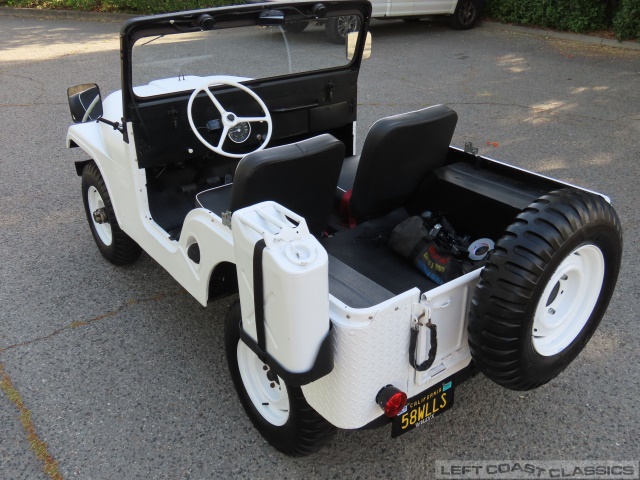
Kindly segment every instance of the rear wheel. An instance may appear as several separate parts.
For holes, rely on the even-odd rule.
[[[480,5],[478,0],[459,0],[454,13],[449,18],[449,23],[452,28],[459,30],[463,30],[472,29],[478,21],[480,17]]]
[[[300,387],[288,386],[283,379],[272,372],[245,343],[240,340],[239,329],[241,318],[240,302],[236,301],[230,306],[225,325],[225,347],[228,366],[236,391],[247,414],[256,428],[271,445],[285,454],[293,456],[302,456],[310,454],[322,448],[332,437],[336,431],[335,427],[318,414],[306,401]]]
[[[88,162],[84,169],[82,176],[82,192],[84,205],[87,218],[92,234],[100,252],[107,260],[116,265],[126,265],[135,262],[141,254],[141,248],[119,227],[108,191],[99,170],[94,162]]]
[[[483,373],[498,384],[517,390],[527,390],[544,384],[562,372],[584,347],[595,331],[607,308],[617,280],[622,255],[622,235],[619,219],[610,204],[603,197],[572,189],[564,189],[545,195],[527,207],[507,229],[488,258],[473,297],[469,320],[469,341],[473,359]]]
[[[344,45],[346,41],[346,37],[350,33],[359,31],[361,24],[360,16],[352,15],[350,16],[343,16],[328,18],[325,24],[325,31],[328,38],[334,43]]]

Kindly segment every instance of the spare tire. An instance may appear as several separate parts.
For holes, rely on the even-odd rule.
[[[529,390],[548,382],[564,370],[588,342],[606,311],[618,277],[622,252],[622,233],[619,219],[611,205],[602,196],[567,188],[544,195],[521,212],[499,240],[488,258],[475,290],[469,317],[469,343],[474,362],[485,375],[500,385],[516,390]]]

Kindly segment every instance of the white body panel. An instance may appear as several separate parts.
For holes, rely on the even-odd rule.
[[[107,186],[120,227],[166,270],[192,295],[205,307],[207,303],[209,280],[213,268],[220,262],[235,262],[231,230],[222,225],[220,217],[204,209],[193,209],[185,219],[179,242],[170,239],[168,234],[152,219],[147,199],[145,170],[137,167],[134,136],[130,125],[126,125],[129,135],[129,144],[125,143],[121,133],[106,124],[92,122],[72,125],[67,133],[67,147],[73,142],[85,151],[95,161]],[[104,117],[108,119],[119,119],[122,115],[121,97],[120,92],[115,92],[104,100]],[[196,264],[186,256],[187,247],[197,241],[200,248],[200,263]]]
[[[192,91],[202,86],[208,78],[210,85],[225,81],[240,82],[250,79],[245,77],[222,75],[217,75],[206,77],[191,75],[183,75],[176,77],[151,81],[148,85],[136,86],[134,89],[135,94],[141,97],[153,96],[184,91]]]
[[[413,13],[414,15],[433,14],[452,14],[455,10],[457,4],[457,0],[417,0],[414,2]]]
[[[254,301],[254,274],[253,270],[254,246],[260,240],[265,239],[266,245],[263,256],[264,307],[266,351],[288,371],[297,373],[309,371],[313,366],[321,344],[329,332],[328,256],[323,247],[309,232],[303,218],[273,202],[265,202],[233,212],[232,223],[243,328],[253,339],[257,341]],[[291,224],[287,217],[299,222],[297,226]]]
[[[388,0],[386,9],[388,13],[384,16],[395,17],[425,15],[452,14],[455,9],[458,0]],[[373,18],[380,17],[375,12],[375,5],[374,8]]]
[[[123,135],[112,127],[103,123],[90,122],[70,126],[67,135],[67,147],[74,143],[88,154],[96,163],[106,184],[120,227],[166,270],[192,295],[203,305],[207,306],[209,280],[214,267],[221,262],[235,263],[232,232],[223,225],[219,216],[205,209],[193,209],[185,219],[179,242],[170,239],[168,234],[151,217],[146,189],[146,171],[137,167],[135,140],[131,125],[126,125],[130,143],[123,142]],[[214,76],[209,77],[187,76],[181,80],[174,78],[154,81],[148,86],[140,87],[140,94],[154,94],[186,91],[194,85],[204,83],[208,78],[214,85],[220,78],[242,81],[245,77]],[[122,116],[122,91],[115,91],[103,100],[104,119],[119,121]],[[196,264],[187,257],[187,248],[196,241],[200,248],[200,263]]]
[[[481,270],[476,270],[420,296],[419,290],[415,288],[373,307],[362,309],[350,308],[332,295],[330,312],[333,325],[334,353],[334,370],[326,376],[302,388],[305,396],[310,405],[335,426],[346,429],[360,428],[377,418],[383,413],[375,401],[377,393],[385,386],[390,384],[404,391],[410,398],[469,365],[471,359],[466,334],[469,293],[476,285]],[[412,320],[425,305],[431,310],[432,322],[438,326],[438,347],[436,359],[431,368],[425,372],[416,372],[408,363],[410,332]],[[426,328],[420,330],[418,341],[419,346],[417,362],[421,363],[426,357],[425,346],[428,340]]]
[[[378,391],[389,383],[403,390],[409,382],[408,367],[408,357],[412,304],[419,301],[420,294],[418,289],[413,289],[374,307],[363,309],[350,308],[332,296],[330,313],[333,325],[334,369],[330,374],[301,388],[310,405],[331,423],[340,428],[351,429],[363,426],[381,415],[382,411],[375,401]]]
[[[372,7],[372,18],[380,18],[407,17],[425,15],[448,15],[453,14],[457,5],[457,0],[370,0]]]

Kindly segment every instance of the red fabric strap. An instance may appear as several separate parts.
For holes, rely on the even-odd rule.
[[[357,224],[356,220],[352,213],[350,206],[350,202],[352,194],[352,188],[344,193],[341,199],[340,208],[340,215],[343,220],[349,228],[354,228]]]

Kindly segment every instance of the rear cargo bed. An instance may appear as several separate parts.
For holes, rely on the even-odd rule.
[[[329,254],[330,274],[330,293],[352,307],[360,308],[373,305],[416,287],[422,292],[430,290],[437,286],[412,265],[409,261],[392,250],[388,245],[390,233],[395,226],[410,215],[403,209],[399,209],[384,217],[362,223],[355,228],[337,233],[321,242]],[[345,280],[345,276],[353,274],[342,265],[348,266],[367,280],[354,275],[352,279],[356,282],[357,288],[361,293],[361,298],[347,291],[349,282]],[[367,303],[367,296],[370,301],[376,301],[367,305],[355,305],[349,302]],[[384,291],[388,292],[385,296]]]
[[[430,173],[424,180],[418,192],[405,208],[400,208],[381,218],[365,222],[352,229],[339,232],[320,241],[329,254],[330,293],[351,307],[362,308],[375,305],[415,287],[424,293],[438,286],[407,260],[387,246],[393,228],[411,215],[418,215],[427,210],[444,215],[458,233],[469,235],[472,239],[489,238],[496,242],[520,212],[538,198],[548,192],[565,186],[560,182],[461,151],[455,148],[450,148],[446,164]]]

